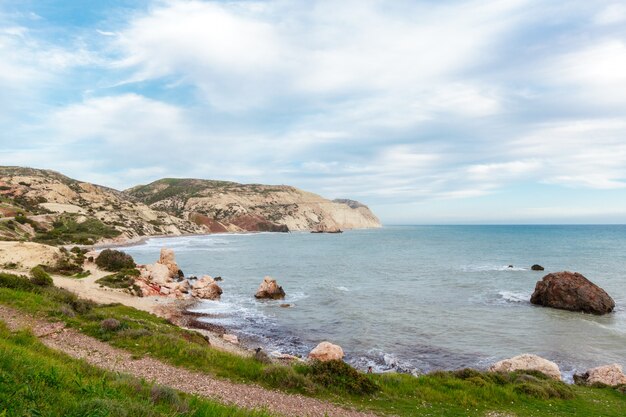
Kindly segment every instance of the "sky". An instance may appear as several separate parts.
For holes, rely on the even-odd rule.
[[[167,177],[187,177],[291,185],[332,198],[352,198],[368,204],[385,224],[562,223],[626,223],[626,1],[569,1],[497,0],[464,1],[352,0],[333,1],[67,0],[0,0],[0,164],[54,169],[71,177],[121,189]]]

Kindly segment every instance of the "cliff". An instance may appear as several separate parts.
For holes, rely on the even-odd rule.
[[[287,186],[246,185],[229,182],[189,179],[164,179],[122,192],[114,189],[76,180],[53,171],[18,167],[0,167],[0,240],[30,240],[54,244],[76,243],[91,244],[108,240],[126,240],[142,236],[191,234],[213,232],[246,231],[331,230],[381,226],[379,221],[365,205],[349,200],[329,201],[317,195]]]
[[[163,211],[205,226],[214,232],[243,230],[270,231],[322,230],[327,231],[341,229],[366,228],[381,227],[380,222],[367,206],[351,200],[327,200],[318,195],[289,186],[281,185],[277,186],[191,179],[163,179],[144,186],[138,186],[125,191],[130,197],[147,204],[153,209]]]

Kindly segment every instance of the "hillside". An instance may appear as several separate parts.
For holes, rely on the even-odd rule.
[[[31,240],[51,244],[91,244],[104,241],[122,241],[143,236],[192,234],[213,232],[246,231],[331,230],[381,226],[367,207],[350,200],[332,202],[314,194],[286,186],[246,185],[228,182],[190,179],[163,179],[144,186],[138,186],[124,192],[70,178],[54,171],[17,167],[0,167],[0,240]]]
[[[147,185],[135,187],[125,191],[129,196],[148,205],[153,209],[165,212],[207,227],[213,232],[236,231],[240,230],[261,231],[313,230],[332,231],[340,229],[369,228],[380,227],[380,222],[367,206],[352,200],[327,200],[318,195],[289,186],[281,185],[240,184],[231,182],[190,179],[162,179]]]
[[[150,235],[179,235],[185,233],[202,233],[204,229],[192,223],[163,212],[156,211],[139,202],[129,200],[125,194],[109,188],[75,180],[53,171],[16,167],[0,167],[0,237],[6,240],[34,240],[52,244],[69,243],[91,244],[104,239],[124,239]]]

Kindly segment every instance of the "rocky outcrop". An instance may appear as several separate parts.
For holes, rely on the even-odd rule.
[[[560,309],[574,311],[579,311],[601,315],[612,312],[615,307],[615,302],[603,289],[594,284],[582,275],[578,273],[574,273],[566,271],[548,274],[536,284],[535,290],[531,297],[531,303],[538,305]]]
[[[536,264],[535,264],[531,266],[531,270],[536,271],[543,271],[544,269],[545,268],[540,265]]]
[[[622,367],[618,364],[612,364],[610,365],[606,365],[590,369],[584,375],[575,375],[574,379],[577,384],[589,385],[600,384],[611,386],[626,384],[626,376],[623,372]]]
[[[183,274],[175,260],[175,255],[173,249],[162,248],[160,252],[160,257],[158,263],[164,265],[168,268],[168,271],[170,278],[174,279],[183,277]]]
[[[212,277],[205,275],[192,284],[191,289],[191,294],[193,297],[212,300],[216,300],[220,298],[223,291],[219,285],[214,281]]]
[[[317,360],[323,362],[333,360],[339,360],[343,359],[344,355],[343,349],[339,346],[326,341],[324,341],[317,345],[309,354],[309,358],[313,360]]]
[[[352,200],[340,200],[330,201],[317,195],[288,186],[275,186],[255,184],[240,184],[229,182],[192,179],[163,179],[144,186],[135,187],[126,191],[128,195],[149,205],[152,209],[162,211],[191,220],[211,231],[235,231],[240,230],[261,231],[312,230],[324,229],[333,230],[343,230],[357,228],[374,228],[382,226],[375,215],[364,205]]]
[[[258,299],[282,299],[285,297],[285,293],[282,287],[277,284],[276,280],[268,276],[266,276],[256,292],[255,297]]]
[[[139,266],[140,276],[148,282],[153,283],[159,285],[163,285],[171,281],[171,278],[169,270],[166,265],[157,262],[157,263]]]
[[[524,354],[500,361],[492,365],[488,370],[492,372],[511,372],[521,370],[531,370],[538,371],[554,379],[559,380],[561,379],[561,374],[558,365],[548,360],[533,354]]]

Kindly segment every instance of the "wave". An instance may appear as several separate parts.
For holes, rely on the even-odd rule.
[[[351,291],[349,289],[344,286],[340,286],[336,287],[336,289],[342,291],[347,292]]]
[[[516,292],[503,290],[498,292],[498,295],[500,299],[508,303],[529,303],[530,298],[530,294],[526,293]]]
[[[460,268],[465,272],[482,272],[505,271],[509,271],[513,272],[526,271],[530,270],[530,268],[519,267],[506,265],[468,265]]]

